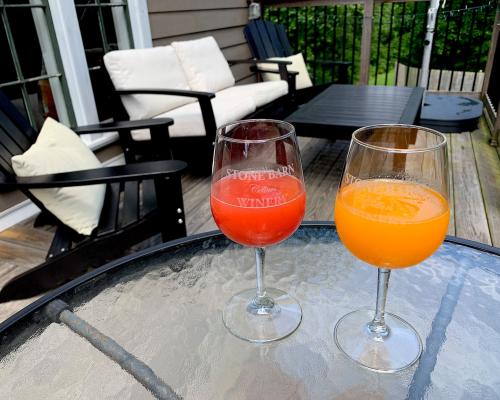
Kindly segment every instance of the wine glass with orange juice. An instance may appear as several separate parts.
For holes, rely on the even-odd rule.
[[[449,219],[446,137],[437,131],[420,127],[405,125],[380,125],[362,128],[354,132],[348,154],[345,168],[335,203],[335,220],[340,239],[350,252],[363,261],[378,268],[377,298],[375,311],[363,310],[354,311],[341,318],[335,326],[335,343],[350,358],[366,368],[382,372],[395,372],[411,366],[419,359],[422,349],[422,342],[416,330],[407,322],[396,315],[384,312],[389,279],[392,270],[414,266],[431,256],[444,240],[447,231]]]
[[[228,302],[223,311],[223,322],[232,334],[240,338],[254,342],[270,342],[287,336],[296,330],[302,319],[301,307],[295,299],[284,291],[264,286],[264,269],[265,247],[277,244],[291,236],[301,223],[305,211],[306,197],[298,144],[293,126],[285,122],[270,120],[248,120],[234,122],[220,128],[217,132],[214,155],[211,194],[211,209],[216,224],[228,238],[238,243],[255,249],[256,263],[257,288],[245,290],[234,295]]]

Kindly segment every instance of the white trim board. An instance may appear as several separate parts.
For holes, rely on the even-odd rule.
[[[149,14],[146,0],[128,0],[128,6],[131,26],[134,45],[133,48],[148,48],[153,47],[149,18]]]
[[[98,122],[98,116],[87,63],[81,34],[74,1],[48,0],[50,12],[62,62],[65,76],[74,111],[77,126],[90,125]]]
[[[0,212],[0,232],[5,230],[27,219],[32,217],[37,214],[40,210],[36,205],[29,200],[25,200],[4,211]],[[124,156],[125,155],[121,154],[101,163],[104,166],[109,166],[124,165]]]
[[[26,200],[0,213],[0,232],[5,230],[33,216],[37,214],[41,210],[30,200]]]

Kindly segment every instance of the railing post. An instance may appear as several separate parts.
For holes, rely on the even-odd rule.
[[[360,57],[361,61],[360,70],[360,84],[367,85],[369,81],[370,54],[371,48],[371,40],[373,20],[373,14],[374,0],[365,0],[364,5],[363,30],[362,28],[361,48]]]
[[[491,74],[494,73],[493,68],[494,58],[500,56],[495,54],[497,50],[500,51],[500,45],[498,45],[500,38],[500,8],[497,8],[495,21],[493,26],[489,52],[488,55],[488,60],[485,69],[483,84],[481,93],[481,97],[486,104],[486,108],[494,111],[493,107],[497,107],[497,111],[496,120],[492,122],[493,127],[492,130],[492,137],[489,144],[497,148],[498,144],[498,139],[500,135],[500,103],[492,105],[488,104],[487,95]],[[487,116],[492,114],[486,112]]]
[[[492,71],[493,67],[493,63],[498,41],[500,37],[500,8],[497,8],[495,21],[493,26],[488,55],[487,62],[485,68],[483,84],[481,92],[483,99],[486,94],[489,84],[490,78]]]

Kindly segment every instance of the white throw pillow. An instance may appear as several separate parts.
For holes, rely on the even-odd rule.
[[[172,89],[191,90],[179,60],[174,49],[170,46],[160,46],[155,48],[123,50],[109,52],[104,57],[104,62],[107,70],[116,89]],[[195,98],[165,95],[127,95],[121,97],[126,110],[131,120],[149,118],[197,100]]]
[[[287,66],[287,70],[290,71],[298,72],[298,75],[296,77],[296,89],[300,89],[309,87],[314,86],[310,78],[302,53],[299,53],[288,57],[277,57],[269,58],[269,60],[287,61],[291,61],[293,63]],[[263,81],[270,81],[277,80],[281,79],[279,74],[271,73],[263,73]],[[274,71],[278,71],[278,66],[275,64],[262,64],[258,64],[259,69],[265,69]]]
[[[217,43],[212,36],[190,41],[173,42],[172,46],[175,50],[185,72],[189,85],[193,90],[200,91],[215,92],[234,85],[235,79],[228,64]]]
[[[17,176],[32,176],[65,172],[98,168],[101,164],[94,154],[72,130],[52,119],[47,118],[35,143],[23,154],[12,157],[12,166]],[[81,234],[89,235],[98,224],[104,200],[106,185],[97,185],[61,188],[39,189],[31,190],[32,194],[51,212],[65,224]]]

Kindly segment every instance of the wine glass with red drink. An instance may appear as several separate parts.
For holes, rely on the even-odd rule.
[[[296,330],[302,320],[302,312],[299,303],[287,293],[279,289],[264,287],[264,268],[265,248],[283,241],[292,235],[301,223],[305,210],[306,196],[298,144],[293,126],[285,122],[270,120],[248,120],[234,122],[220,128],[217,132],[214,155],[211,194],[211,209],[216,224],[228,238],[242,245],[254,248],[256,257],[257,287],[237,293],[227,303],[223,312],[223,321],[228,330],[237,337],[253,342],[268,342],[280,339],[289,335]]]

